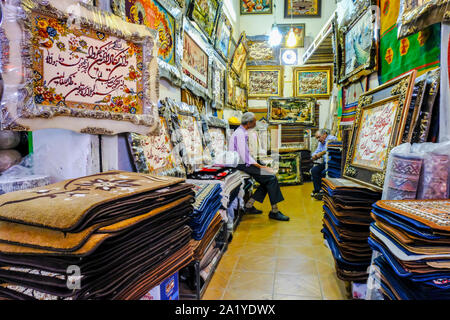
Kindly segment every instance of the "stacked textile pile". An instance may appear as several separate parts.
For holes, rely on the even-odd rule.
[[[372,216],[375,222],[371,224],[369,243],[374,250],[382,254],[373,261],[378,268],[381,291],[386,298],[395,300],[426,299],[450,299],[450,200],[385,200],[377,202],[373,207]]]
[[[0,197],[0,297],[12,299],[138,299],[166,278],[190,262],[193,254],[190,244],[191,230],[187,224],[192,208],[194,193],[191,186],[178,178],[162,177],[119,171],[112,171],[65,181],[39,188],[5,194]],[[79,275],[78,280],[67,275]]]
[[[193,173],[188,175],[189,179],[202,180],[223,180],[229,175],[236,171],[236,170],[231,168],[223,167],[208,166],[194,171]]]
[[[337,179],[327,178],[323,180],[322,188],[324,192],[324,215],[322,232],[327,243],[332,252],[335,261],[336,271],[339,278],[345,281],[364,281],[368,278],[367,269],[370,264],[371,260],[372,251],[368,244],[369,228],[371,221],[370,213],[372,204],[381,198],[381,193],[368,189],[361,185],[345,179]]]
[[[189,224],[193,231],[192,236],[194,240],[201,240],[207,231],[213,219],[221,206],[221,192],[222,192],[220,184],[206,183],[196,182],[194,185],[195,197],[194,210],[191,214]]]
[[[327,148],[328,157],[327,162],[327,173],[329,178],[340,178],[341,176],[341,172],[342,150],[342,142],[338,141],[332,141],[328,143]]]

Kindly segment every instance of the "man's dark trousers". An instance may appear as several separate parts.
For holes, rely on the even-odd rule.
[[[246,173],[253,177],[259,184],[258,188],[255,192],[252,197],[256,201],[262,203],[268,193],[271,204],[272,206],[284,200],[284,198],[281,192],[278,180],[275,175],[267,173],[260,169],[252,165],[247,167],[245,164],[240,164],[235,168]]]
[[[314,187],[314,191],[312,192],[316,193],[320,192],[321,188],[321,180],[323,176],[323,172],[325,169],[325,164],[321,163],[323,164],[317,164],[311,169],[311,173]]]

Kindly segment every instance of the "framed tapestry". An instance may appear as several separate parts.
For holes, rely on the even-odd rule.
[[[391,149],[402,142],[402,133],[405,127],[406,115],[411,98],[416,74],[415,70],[399,78],[391,81],[375,89],[361,95],[353,128],[347,153],[343,176],[349,179],[354,180],[368,186],[381,191],[384,183],[388,157]]]
[[[207,134],[212,153],[213,158],[215,158],[222,154],[228,150],[228,138],[227,133],[229,130],[229,126],[227,121],[218,118],[213,116],[209,116],[206,121],[208,127]]]
[[[230,54],[230,43],[233,33],[233,29],[231,24],[228,18],[223,10],[222,10],[218,18],[215,34],[214,46],[217,51],[224,60],[228,62]]]
[[[234,98],[236,109],[239,110],[243,111],[247,109],[247,104],[248,106],[247,99],[247,90],[244,88],[242,88],[238,85],[236,85],[235,90],[235,100]]]
[[[205,99],[192,93],[190,90],[186,88],[182,88],[181,91],[181,102],[183,102],[189,105],[194,106],[195,106],[200,114],[202,114],[206,112],[206,108]]]
[[[212,69],[213,74],[212,78],[213,78],[212,86],[213,94],[212,108],[217,109],[223,109],[225,104],[225,90],[226,70],[226,66],[221,63],[218,58],[214,57],[213,60],[213,71]]]
[[[246,62],[248,52],[247,45],[247,41],[246,37],[245,32],[242,32],[240,38],[238,42],[235,50],[232,57],[231,64],[231,68],[236,74],[240,74],[243,66]]]
[[[398,20],[398,38],[400,39],[416,33],[436,23],[440,23],[443,21],[450,21],[450,0],[400,0],[400,12]]]
[[[116,134],[122,132],[132,132],[147,134],[156,131],[159,125],[156,104],[158,100],[159,85],[157,50],[154,32],[144,26],[134,25],[123,21],[113,14],[88,6],[78,5],[76,11],[68,15],[63,1],[51,5],[46,1],[36,1],[22,0],[18,6],[5,6],[3,14],[18,18],[4,20],[1,27],[2,43],[8,47],[1,58],[3,85],[1,124],[4,130],[32,131],[47,128],[62,128],[90,134]],[[22,14],[16,15],[17,8],[21,10]],[[75,19],[77,24],[70,23]],[[134,30],[133,34],[128,30]]]
[[[284,5],[285,9],[284,14],[285,18],[296,18],[300,17],[307,18],[315,18],[313,17],[321,18],[321,0],[284,0]]]
[[[327,98],[330,96],[332,87],[332,70],[333,66],[315,66],[311,67],[300,67],[294,68],[293,74],[294,78],[293,80],[294,86],[294,93],[293,93],[295,97],[302,97],[309,96],[317,98]]]
[[[279,54],[279,47],[274,47],[270,46],[268,41],[269,37],[265,35],[261,35],[257,36],[248,36],[247,39],[248,54],[247,57],[247,65],[275,65],[279,64],[278,58]]]
[[[287,47],[287,44],[288,34],[291,29],[293,29],[295,35],[297,40],[297,44],[294,48],[302,48],[304,47],[305,35],[305,25],[306,24],[303,23],[299,24],[277,24],[277,26],[282,36],[281,46],[283,47]]]
[[[226,97],[225,105],[230,108],[234,109],[235,105],[236,105],[235,100],[235,87],[238,82],[237,77],[237,76],[230,68],[227,72],[226,76],[225,87],[225,99]]]
[[[248,98],[261,98],[263,99],[268,97],[281,96],[283,95],[283,66],[248,66],[247,69]]]
[[[339,82],[345,84],[353,82],[357,80],[361,77],[372,73],[378,69],[378,25],[376,15],[371,9],[361,11],[363,12],[348,25],[344,25],[339,32],[340,34],[340,51],[342,56],[341,60],[342,62],[339,73]]]
[[[240,6],[240,14],[242,15],[259,14],[272,14],[273,7],[273,3],[272,0],[261,0],[257,1],[249,0],[239,0]]]
[[[308,126],[316,126],[315,120],[316,99],[307,97],[303,98],[274,98],[270,97],[268,101],[268,112],[267,116],[270,124],[292,124]]]
[[[278,180],[280,184],[285,185],[295,185],[302,184],[303,181],[300,166],[300,153],[289,153],[287,154],[280,154],[278,169],[278,171],[276,175]]]
[[[195,22],[200,29],[207,37],[211,41],[213,40],[214,30],[217,16],[219,12],[219,8],[222,2],[218,0],[190,0],[189,7],[187,13],[188,18]]]
[[[128,139],[131,152],[137,172],[144,173],[148,173],[156,175],[168,176],[185,177],[186,175],[178,150],[174,149],[166,119],[161,116],[160,119],[160,134],[157,136],[148,136],[131,133],[128,134]]]
[[[208,76],[209,58],[207,54],[192,38],[187,32],[184,32],[183,41],[183,56],[182,63],[183,73],[185,74],[203,87],[208,89]]]

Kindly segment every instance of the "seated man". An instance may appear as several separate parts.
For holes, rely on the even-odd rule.
[[[321,181],[323,174],[324,169],[325,171],[325,163],[324,158],[326,151],[328,141],[338,140],[335,136],[329,134],[326,129],[321,129],[316,132],[315,137],[319,142],[317,149],[312,153],[312,159],[315,165],[311,170],[311,174],[314,186],[314,189],[311,196],[317,198],[315,199],[321,200]]]
[[[231,151],[235,151],[239,154],[240,160],[236,168],[250,175],[260,184],[257,190],[245,205],[245,213],[260,214],[263,212],[254,208],[254,202],[258,200],[261,204],[268,193],[272,208],[269,214],[269,218],[282,221],[289,221],[289,217],[282,214],[278,209],[277,204],[284,200],[276,177],[272,169],[261,165],[254,160],[249,151],[248,138],[247,130],[256,127],[256,119],[254,113],[248,112],[242,116],[241,122],[241,126],[238,127],[230,138],[229,149]]]

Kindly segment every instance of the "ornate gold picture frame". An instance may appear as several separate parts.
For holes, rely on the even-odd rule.
[[[113,14],[79,3],[71,4],[71,11],[67,13],[68,2],[63,0],[56,2],[23,0],[18,2],[18,6],[9,5],[3,6],[4,14],[17,16],[17,20],[10,19],[3,21],[0,32],[3,36],[3,43],[9,45],[9,50],[2,55],[2,73],[4,85],[1,119],[2,129],[29,131],[47,128],[63,128],[83,133],[98,134],[116,134],[122,132],[134,132],[142,134],[149,134],[159,129],[159,120],[156,106],[159,90],[159,78],[155,34],[146,27],[125,22]],[[116,58],[107,63],[110,56]]]
[[[361,95],[347,153],[343,176],[377,190],[382,190],[385,178],[388,157],[392,148],[398,145],[402,142],[402,133],[405,127],[406,117],[412,94],[416,75],[415,70],[399,78],[391,81],[375,89]]]
[[[294,91],[293,95],[296,97],[304,97],[327,98],[330,96],[332,87],[332,66],[314,66],[310,67],[300,67],[294,68],[293,75]]]
[[[283,96],[283,66],[247,66],[247,75],[248,97],[250,99],[264,99],[268,97],[272,97]]]

